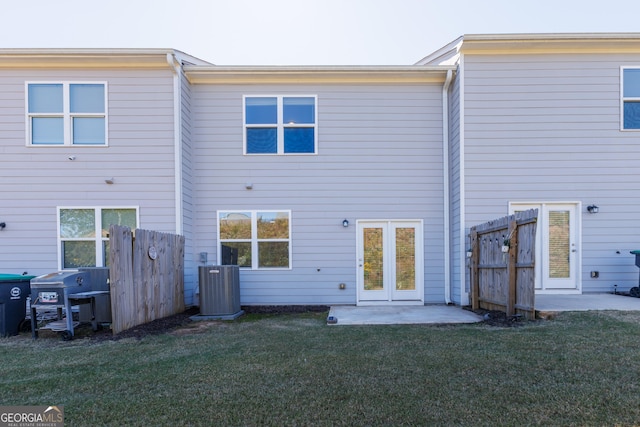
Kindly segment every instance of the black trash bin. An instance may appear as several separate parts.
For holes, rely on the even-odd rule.
[[[17,335],[20,331],[20,326],[26,316],[26,300],[30,293],[30,280],[36,276],[32,276],[9,274],[0,274],[0,336],[5,336]]]

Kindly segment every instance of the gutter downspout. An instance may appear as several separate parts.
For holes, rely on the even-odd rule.
[[[443,162],[444,204],[443,208],[444,220],[444,266],[445,302],[447,305],[451,304],[451,275],[450,268],[451,262],[450,255],[450,203],[449,148],[449,115],[448,90],[453,77],[453,72],[448,69],[442,91],[443,133]]]
[[[459,273],[460,277],[460,304],[464,306],[470,304],[469,293],[466,289],[466,282],[467,274],[465,248],[467,241],[466,215],[465,174],[465,110],[465,90],[464,71],[465,55],[461,52],[459,60],[458,72],[459,84],[459,106],[460,112],[459,123],[459,152],[458,159],[460,163],[459,181],[459,189],[458,187],[460,201],[459,224],[459,231],[460,246],[458,256],[461,261]]]
[[[181,92],[181,67],[179,62],[172,53],[167,53],[166,58],[169,65],[173,73],[173,78],[174,118],[174,146],[175,202],[175,234],[183,234],[183,216],[182,209],[183,203],[182,174],[182,163],[183,159],[182,152],[182,131]]]

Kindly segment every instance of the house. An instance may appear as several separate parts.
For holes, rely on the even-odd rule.
[[[629,252],[640,245],[640,230],[636,223],[640,200],[637,165],[640,160],[637,84],[640,80],[640,34],[533,34],[529,35],[473,35],[465,36],[422,60],[419,65],[458,64],[456,79],[450,88],[452,126],[449,157],[452,219],[452,281],[462,290],[465,274],[462,255],[466,228],[523,209],[538,208],[536,292],[541,293],[589,293],[625,290],[638,285],[638,271]]]
[[[465,261],[468,227],[530,207],[539,208],[537,293],[576,293],[622,291],[638,284],[638,273],[629,250],[640,249],[640,233],[634,222],[640,202],[635,164],[639,162],[640,34],[535,34],[531,35],[465,35],[413,65],[346,67],[221,67],[175,50],[1,49],[0,56],[0,152],[3,202],[0,207],[0,272],[42,274],[60,269],[105,264],[108,225],[113,223],[185,235],[185,303],[198,304],[198,265],[222,263],[224,253],[234,252],[241,267],[241,301],[242,305],[469,303]]]

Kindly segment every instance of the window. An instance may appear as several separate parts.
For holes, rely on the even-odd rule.
[[[63,269],[71,269],[81,267],[108,266],[109,241],[108,234],[110,224],[129,226],[132,230],[137,228],[138,221],[137,208],[58,208],[59,232],[60,264]]]
[[[316,96],[244,96],[244,154],[317,154]]]
[[[640,129],[640,68],[622,68],[622,129]]]
[[[79,145],[91,146],[100,145],[106,145],[106,84],[102,83],[27,83],[27,113],[28,145],[46,146]]]
[[[290,211],[218,211],[219,250],[219,261],[223,253],[233,251],[237,257],[237,264],[242,267],[248,267],[252,269],[285,268],[291,268],[291,247],[290,240],[291,230]]]

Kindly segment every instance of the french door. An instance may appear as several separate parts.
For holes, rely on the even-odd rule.
[[[424,298],[423,244],[422,221],[393,221],[358,221],[357,225],[358,241],[357,249],[358,271],[358,303],[406,301],[422,302]]]
[[[539,204],[511,204],[510,209],[511,213],[532,209],[538,209],[538,220],[536,238],[536,280],[536,291],[542,292],[575,291],[580,290],[580,283],[578,279],[579,265],[579,256],[578,252],[579,246],[578,205],[574,203],[541,203]]]

